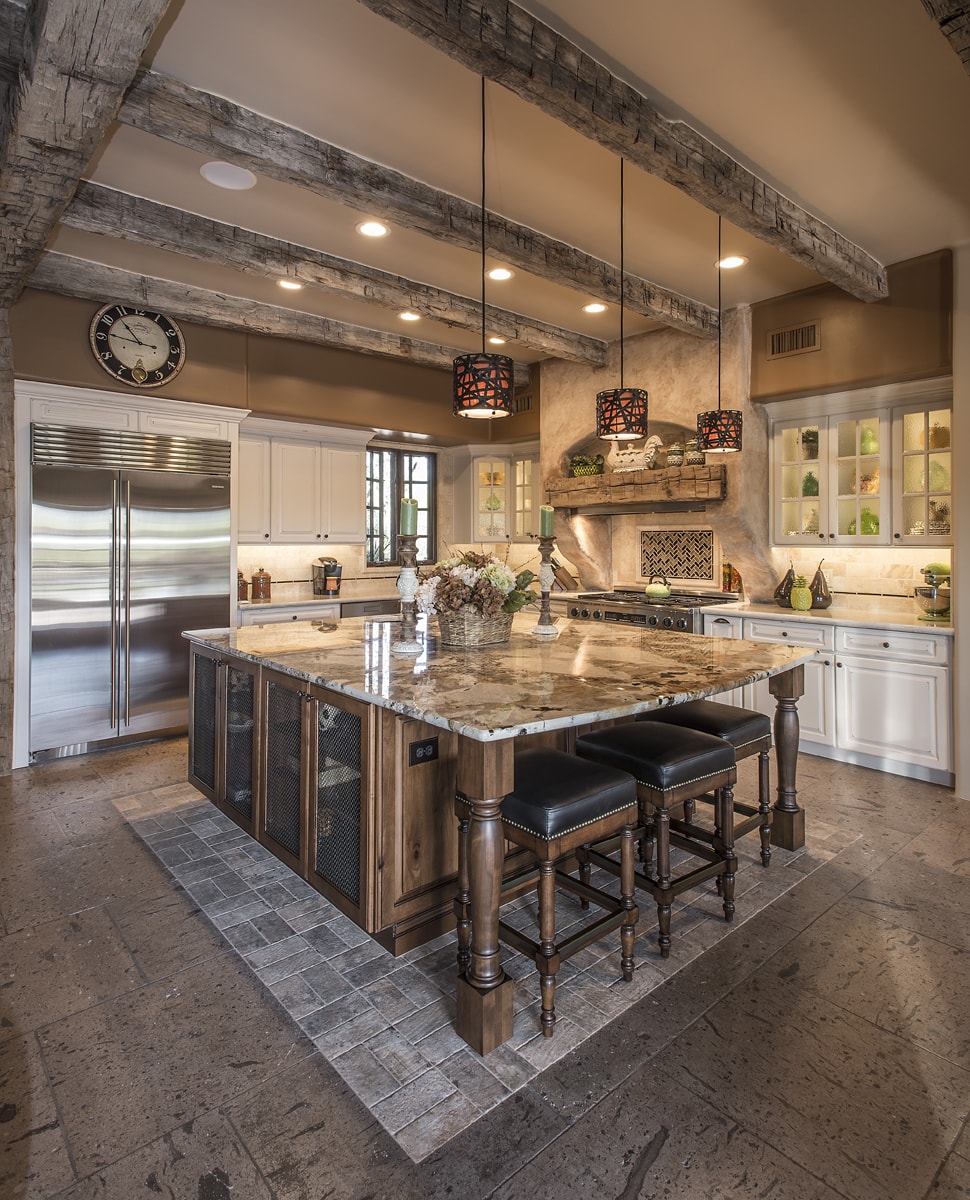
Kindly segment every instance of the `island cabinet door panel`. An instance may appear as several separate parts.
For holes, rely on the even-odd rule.
[[[308,721],[309,741],[308,836],[306,858],[306,879],[362,927],[371,930],[371,873],[368,868],[373,856],[369,851],[372,828],[374,708],[340,694],[310,684]]]
[[[194,646],[191,653],[191,684],[192,708],[189,731],[189,780],[246,831],[253,834],[256,759],[254,733],[257,723],[256,668],[250,664],[224,657]]]
[[[263,672],[261,686],[262,722],[264,729],[260,755],[261,803],[259,807],[257,836],[282,862],[304,875],[304,854],[306,843],[306,798],[307,752],[306,717],[307,699],[306,686],[287,676],[267,670]]]
[[[382,713],[382,785],[380,803],[381,868],[380,873],[380,924],[396,948],[409,929],[415,945],[435,934],[434,922],[441,928],[453,927],[453,903],[457,868],[457,821],[454,804],[457,775],[457,734],[386,711]]]

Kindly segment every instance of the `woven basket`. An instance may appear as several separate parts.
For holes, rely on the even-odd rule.
[[[579,464],[571,466],[570,470],[573,477],[600,475],[604,473],[604,466],[601,464]]]
[[[513,618],[513,614],[503,612],[491,617],[485,617],[476,613],[437,613],[441,645],[463,647],[475,647],[506,643],[510,637]]]

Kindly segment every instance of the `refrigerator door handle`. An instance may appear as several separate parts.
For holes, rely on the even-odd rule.
[[[109,585],[111,671],[110,676],[110,724],[116,728],[118,723],[118,685],[117,658],[118,626],[117,619],[118,601],[119,539],[119,507],[118,481],[115,477],[112,481],[112,532],[110,544]]]
[[[131,481],[126,479],[124,483],[124,502],[125,506],[123,534],[124,540],[124,584],[122,594],[124,598],[124,723],[127,727],[130,723],[130,704],[131,620]]]

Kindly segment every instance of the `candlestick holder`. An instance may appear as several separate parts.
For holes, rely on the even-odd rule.
[[[552,620],[550,608],[550,594],[554,577],[554,571],[551,560],[555,537],[539,535],[538,538],[541,560],[538,576],[540,587],[540,614],[538,622],[531,631],[535,635],[540,636],[555,637],[559,636],[559,629]]]
[[[417,637],[415,600],[418,588],[418,583],[416,566],[417,554],[416,549],[417,535],[398,534],[398,556],[401,563],[401,570],[397,582],[398,591],[401,597],[401,623],[400,638],[392,643],[391,650],[395,653],[414,656],[423,653],[424,647]]]

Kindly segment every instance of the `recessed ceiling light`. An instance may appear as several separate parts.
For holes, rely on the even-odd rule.
[[[582,312],[596,314],[606,311],[607,306],[603,303],[597,302],[593,302],[583,306]]]
[[[492,280],[497,281],[504,281],[512,278],[514,273],[513,271],[505,267],[498,267],[490,269],[487,273],[487,277]]]
[[[734,269],[745,265],[748,261],[747,257],[739,255],[729,255],[717,261],[714,265],[721,269]]]
[[[420,314],[410,311],[404,311],[399,314],[400,319],[407,321],[416,321],[420,320]]]
[[[293,279],[284,278],[277,281],[278,285],[282,288],[289,290],[300,290],[303,286],[303,284]]]
[[[200,172],[204,179],[215,186],[230,190],[246,190],[255,186],[257,179],[256,175],[249,170],[224,161],[211,161],[202,165]]]
[[[505,344],[506,340],[504,337],[496,336],[490,336],[488,339],[489,343],[497,345]]]
[[[358,223],[355,227],[357,232],[367,237],[376,238],[386,237],[390,231],[388,227],[381,222],[374,220],[368,220]]]

